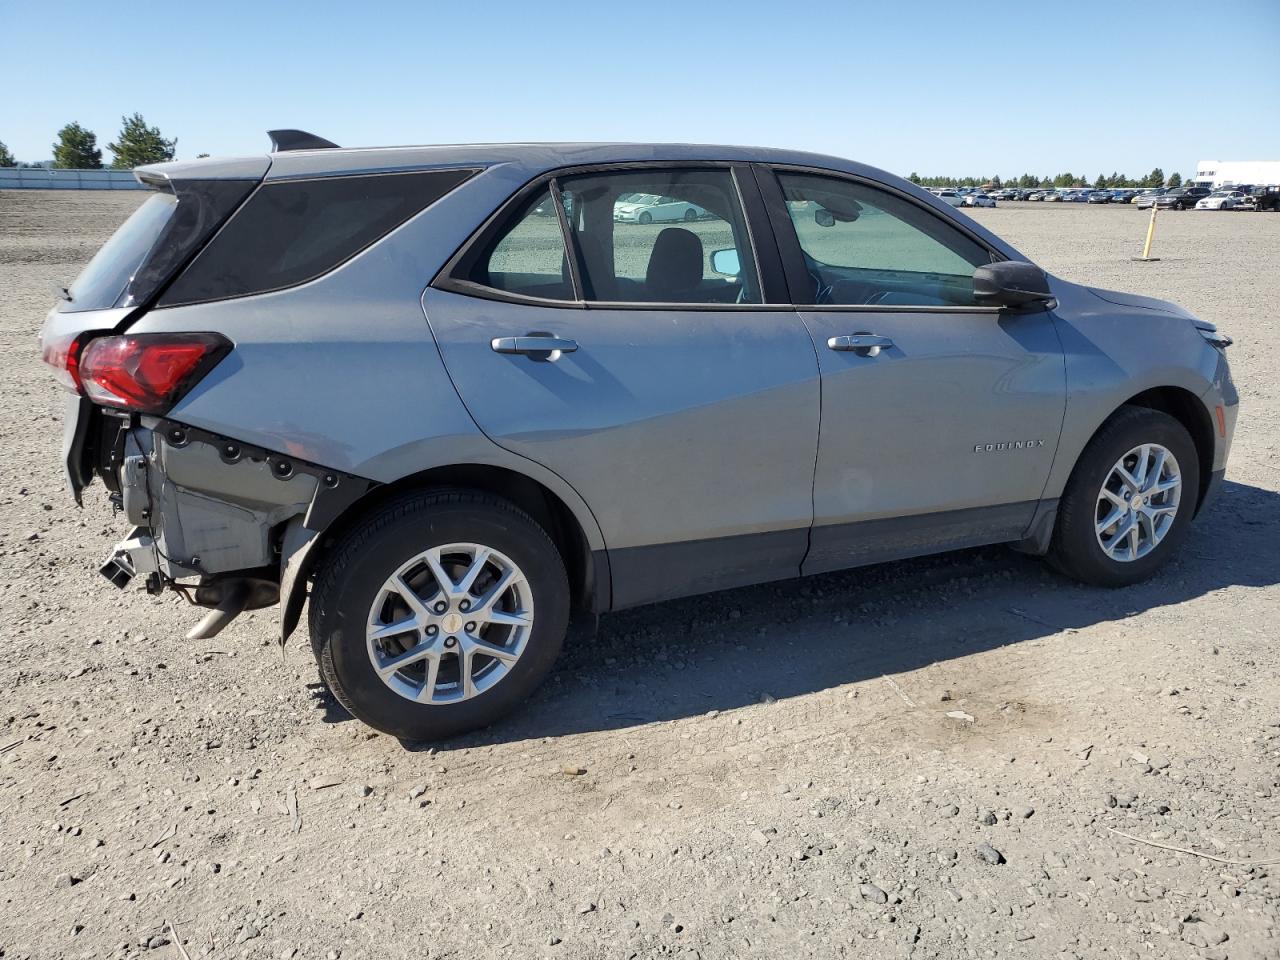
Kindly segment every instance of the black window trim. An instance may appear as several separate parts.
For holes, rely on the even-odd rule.
[[[468,236],[431,281],[429,287],[471,297],[502,302],[564,309],[713,311],[717,312],[794,311],[772,229],[766,229],[765,204],[748,161],[657,160],[653,161],[623,161],[563,167],[545,171],[513,192],[479,227]],[[708,303],[584,300],[582,283],[583,259],[573,231],[569,229],[559,190],[559,181],[566,177],[597,173],[610,173],[652,169],[667,170],[690,169],[727,169],[738,199],[759,282],[762,303]],[[560,300],[510,293],[465,278],[492,241],[512,226],[531,196],[546,189],[551,191],[569,260],[575,300]]]
[[[198,251],[189,258],[181,269],[175,272],[152,299],[156,309],[175,309],[242,299],[296,289],[324,278],[348,263],[463,186],[486,168],[470,165],[454,166],[446,165],[419,168],[369,172],[353,171],[261,179],[234,210],[204,242]],[[223,231],[227,229],[265,187],[275,183],[285,184],[358,178],[403,176],[436,172],[456,172],[461,175],[459,181],[434,200],[419,208],[361,247],[314,276],[292,283],[272,288],[178,303],[161,303],[168,291],[205,250],[213,245]]]
[[[865,313],[956,313],[998,314],[1008,309],[998,305],[964,305],[946,306],[930,305],[820,304],[806,303],[794,294],[812,286],[809,273],[803,262],[802,249],[789,212],[785,204],[785,196],[777,176],[778,172],[816,175],[849,182],[884,192],[911,204],[967,237],[988,252],[993,262],[1008,260],[1006,256],[961,223],[946,217],[916,197],[887,183],[868,177],[823,167],[784,163],[753,163],[752,168],[756,177],[774,236],[775,244],[783,263],[793,309],[799,311]]]

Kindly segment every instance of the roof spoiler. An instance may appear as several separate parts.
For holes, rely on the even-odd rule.
[[[338,145],[328,140],[305,131],[294,129],[280,129],[267,131],[271,142],[273,152],[281,152],[302,150],[338,148]]]

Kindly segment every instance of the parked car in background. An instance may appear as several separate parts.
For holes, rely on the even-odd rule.
[[[1107,190],[1095,190],[1088,194],[1087,202],[1093,204],[1106,204],[1112,202],[1114,196],[1112,192]]]
[[[1212,192],[1209,188],[1200,186],[1189,186],[1176,188],[1157,197],[1155,203],[1159,209],[1189,210],[1193,208],[1199,200],[1208,196]]]
[[[670,197],[647,194],[636,194],[629,199],[615,202],[612,219],[617,222],[631,222],[641,224],[678,221],[693,222],[706,215],[704,209],[690,202]]]
[[[993,208],[997,206],[997,200],[995,196],[978,192],[966,194],[962,201],[962,205],[966,207],[982,207]]]
[[[957,208],[963,204],[963,198],[957,190],[949,188],[935,188],[929,191],[946,203]]]
[[[1161,188],[1148,188],[1140,192],[1131,202],[1140,209],[1147,209],[1153,206],[1158,198],[1167,192],[1167,188],[1159,187]]]
[[[1084,203],[1088,202],[1089,197],[1093,191],[1090,190],[1074,190],[1067,193],[1064,197],[1064,202]]]
[[[1032,199],[1033,195],[1039,192],[1037,189],[1031,188],[1022,188],[1017,191],[1016,199],[1020,201],[1026,201]]]
[[[1242,210],[1262,212],[1266,211],[1273,212],[1280,211],[1280,186],[1272,185],[1268,186],[1257,186],[1249,190],[1237,208]]]
[[[1062,202],[1064,199],[1064,194],[1056,190],[1048,190],[1043,195],[1042,200],[1045,202]]]
[[[1243,191],[1229,190],[1219,190],[1212,193],[1208,196],[1201,199],[1194,205],[1196,210],[1233,210],[1247,197]]]
[[[1006,188],[999,191],[995,194],[996,199],[1001,200],[1014,200],[1018,199],[1019,190],[1011,188]]]
[[[1119,188],[1112,191],[1111,203],[1119,203],[1126,204],[1131,203],[1138,191],[1133,188]]]
[[[907,181],[859,163],[797,151],[719,146],[543,143],[346,150],[328,147],[142,166],[135,173],[149,195],[50,310],[40,337],[43,357],[66,392],[61,466],[76,499],[99,477],[130,529],[101,570],[117,588],[135,578],[156,595],[171,589],[209,611],[190,638],[205,641],[245,610],[278,606],[283,642],[308,606],[310,641],[323,682],[349,713],[377,729],[414,742],[480,729],[515,709],[553,669],[573,610],[586,616],[686,596],[981,545],[1011,543],[1082,582],[1113,588],[1145,581],[1176,554],[1225,471],[1239,404],[1225,355],[1231,339],[1175,304],[1070,282],[1048,274],[1005,241]],[[628,192],[706,212],[710,225],[615,230],[614,209]],[[585,690],[572,711],[596,710],[609,691]],[[537,206],[571,200],[575,215],[538,216]],[[97,516],[78,532],[89,543],[100,538]],[[799,640],[783,656],[818,656]],[[696,641],[698,656],[725,652]]]

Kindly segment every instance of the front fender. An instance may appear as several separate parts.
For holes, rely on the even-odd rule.
[[[1217,375],[1218,355],[1196,330],[1190,316],[1170,305],[1165,309],[1111,301],[1082,286],[1052,278],[1052,288],[1060,303],[1053,315],[1066,358],[1067,399],[1058,451],[1043,496],[1049,498],[1061,497],[1079,456],[1098,429],[1116,410],[1137,395],[1155,388],[1176,388],[1200,399],[1210,390]]]

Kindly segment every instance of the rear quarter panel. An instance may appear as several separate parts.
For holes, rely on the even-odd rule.
[[[131,327],[131,333],[214,330],[233,340],[235,350],[168,414],[175,421],[386,484],[436,466],[475,462],[507,467],[538,480],[562,498],[578,518],[593,550],[604,548],[598,528],[581,498],[556,475],[493,444],[478,429],[461,403],[445,370],[419,302],[423,290],[468,234],[502,201],[533,175],[515,163],[485,170],[334,271],[310,283],[274,293],[150,311]]]

